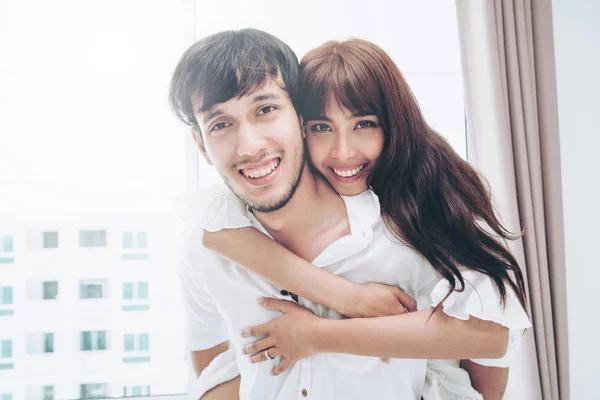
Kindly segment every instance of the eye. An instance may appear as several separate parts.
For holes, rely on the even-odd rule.
[[[210,132],[221,130],[230,126],[231,124],[227,122],[220,122],[216,124],[210,129]]]
[[[364,121],[360,121],[356,124],[356,128],[360,129],[369,128],[376,128],[377,126],[377,124],[375,122],[367,120],[362,120]]]
[[[259,116],[261,114],[267,114],[275,110],[277,108],[274,106],[264,106],[266,107],[262,107],[259,112]]]
[[[317,124],[313,124],[310,128],[312,132],[322,132],[329,131],[333,130],[326,124],[322,123],[318,123]]]

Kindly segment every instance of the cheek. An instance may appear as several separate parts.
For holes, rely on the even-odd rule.
[[[380,132],[380,134],[375,135],[372,137],[370,137],[367,143],[364,143],[364,147],[367,158],[371,160],[372,162],[376,162],[382,153],[384,148],[385,138],[383,132]]]
[[[307,135],[306,141],[307,145],[307,149],[309,153],[311,160],[317,169],[321,169],[324,161],[329,153],[330,149],[328,143],[320,138],[316,139]]]

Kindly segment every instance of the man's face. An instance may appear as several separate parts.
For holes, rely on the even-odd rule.
[[[196,117],[203,138],[195,137],[197,144],[209,163],[213,165],[230,189],[241,199],[252,208],[260,212],[271,212],[283,207],[293,195],[301,176],[304,164],[304,151],[300,121],[288,95],[274,79],[269,79],[261,88],[240,98],[234,97],[226,102],[217,104],[208,110],[196,113]],[[192,100],[195,111],[200,109],[202,102],[198,97]]]

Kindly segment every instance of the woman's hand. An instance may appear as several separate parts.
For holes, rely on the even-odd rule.
[[[311,356],[317,352],[312,331],[314,325],[319,319],[309,310],[295,303],[271,298],[260,298],[258,303],[266,309],[281,312],[283,315],[264,324],[244,329],[242,333],[242,337],[253,337],[269,335],[267,337],[247,345],[243,350],[243,354],[252,354],[250,362],[262,362],[268,359],[265,350],[268,350],[269,356],[273,357],[282,356],[279,364],[271,371],[271,375],[278,375],[292,366],[296,361]]]
[[[364,318],[397,315],[406,313],[416,311],[416,301],[397,287],[378,283],[367,283],[363,284],[358,284],[353,292],[343,298],[343,304],[340,313],[350,318]]]

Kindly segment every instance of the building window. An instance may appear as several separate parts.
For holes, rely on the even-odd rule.
[[[129,386],[123,387],[123,397],[131,397],[148,396],[151,394],[150,389],[150,385],[137,385],[135,386]]]
[[[91,399],[104,398],[108,397],[108,385],[105,383],[89,383],[85,384],[80,384],[80,399]]]
[[[54,386],[48,385],[43,387],[43,400],[54,400]]]
[[[13,239],[13,235],[0,235],[0,264],[10,264],[14,263],[14,259],[13,254],[14,250]]]
[[[148,259],[148,232],[142,231],[135,232],[131,231],[123,232],[123,250],[122,259],[129,260],[143,260]]]
[[[12,360],[13,356],[12,351],[12,340],[0,340],[0,370],[7,369],[13,369],[14,366]]]
[[[27,354],[35,354],[54,353],[54,333],[31,333],[26,335],[26,350]]]
[[[148,232],[123,232],[123,248],[126,249],[140,248],[144,249],[148,247]]]
[[[131,363],[148,362],[150,361],[149,348],[149,333],[141,333],[139,334],[124,334],[124,352],[127,353],[123,360],[124,363]]]
[[[12,305],[13,303],[13,288],[11,287],[0,287],[0,305]]]
[[[136,299],[141,300],[148,300],[149,296],[149,286],[147,282],[127,282],[123,284],[123,300],[132,300]]]
[[[81,351],[88,351],[107,350],[106,331],[81,331],[80,334],[80,347]]]
[[[43,282],[43,295],[42,299],[45,300],[54,300],[57,298],[58,292],[58,282],[56,281],[49,281],[47,282]]]
[[[80,291],[80,299],[90,299],[105,298],[106,296],[105,289],[106,291],[106,279],[87,279],[85,280],[81,280],[79,285]]]
[[[13,393],[1,393],[0,396],[0,400],[11,400],[13,399],[12,394]]]
[[[107,243],[107,232],[104,230],[80,230],[80,247],[85,248],[106,247]]]
[[[54,248],[58,248],[59,246],[59,241],[58,232],[54,231],[47,231],[42,233],[42,247],[48,249]]]

